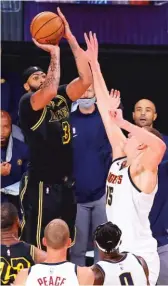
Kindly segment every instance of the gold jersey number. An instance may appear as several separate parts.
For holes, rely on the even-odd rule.
[[[133,279],[132,278],[131,273],[127,272],[122,274],[119,276],[119,278],[122,286],[123,285],[134,285]]]
[[[14,281],[14,280],[16,277],[17,273],[21,270],[25,268],[29,268],[31,265],[29,261],[23,257],[13,258],[10,259],[10,264],[4,257],[0,257],[0,272],[1,282],[4,284],[9,284],[9,281]]]
[[[71,138],[71,132],[70,125],[67,121],[63,121],[65,122],[62,122],[62,128],[64,132],[63,136],[62,137],[62,141],[64,145],[69,143]]]

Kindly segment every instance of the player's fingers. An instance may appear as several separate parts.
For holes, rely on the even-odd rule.
[[[57,7],[57,10],[58,14],[63,21],[65,25],[69,25],[65,17],[61,11],[59,7]]]
[[[90,31],[89,34],[90,42],[92,47],[95,48],[94,45],[94,40],[92,31]]]
[[[92,47],[91,46],[90,41],[86,33],[84,33],[84,37],[88,48]]]
[[[33,37],[32,39],[35,45],[38,45],[36,46],[41,47],[41,43],[40,45]]]
[[[115,112],[112,108],[110,111],[109,109],[109,114],[113,119],[115,116]]]
[[[120,91],[118,89],[117,93],[117,97],[121,98],[120,97]]]
[[[94,40],[95,50],[97,54],[98,57],[98,42],[97,37],[95,32],[93,35]]]
[[[116,89],[114,92],[114,97],[117,98],[117,94],[118,94]]]
[[[46,44],[41,44],[38,42],[33,38],[32,39],[36,46],[38,46],[40,48],[44,49],[48,47],[48,45]]]
[[[113,97],[114,93],[114,89],[111,89],[110,94],[111,97]]]

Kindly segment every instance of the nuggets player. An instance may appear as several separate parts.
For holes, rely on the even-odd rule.
[[[75,286],[82,285],[93,285],[94,275],[91,269],[87,267],[80,267],[66,260],[67,255],[67,251],[71,244],[70,232],[67,224],[63,220],[59,219],[55,219],[50,222],[45,228],[43,242],[47,249],[47,256],[45,262],[40,264],[37,264],[28,269],[21,270],[17,276],[15,280],[14,285],[36,286],[51,285],[62,285],[66,286],[71,285]]]
[[[109,173],[107,181],[107,218],[118,226],[122,231],[122,242],[120,250],[124,251],[128,251],[143,257],[147,262],[149,270],[149,279],[150,285],[155,285],[159,274],[159,270],[160,266],[159,259],[157,252],[157,242],[152,236],[148,216],[152,206],[155,195],[157,191],[158,170],[158,166],[162,159],[166,148],[165,143],[160,139],[160,135],[158,131],[152,128],[145,129],[134,125],[123,119],[121,110],[117,110],[120,102],[120,95],[118,91],[112,92],[112,97],[110,97],[99,67],[96,56],[98,46],[96,36],[90,33],[89,39],[85,34],[85,38],[88,48],[88,56],[94,80],[94,87],[97,99],[97,104],[105,126],[107,134],[113,150],[113,161]],[[120,128],[124,129],[129,132],[129,139],[125,137]]]
[[[119,244],[120,246],[122,232],[117,225],[112,224],[112,222],[108,222],[98,226],[95,231],[94,236],[94,240],[99,249],[100,261],[91,267],[91,268],[94,273],[95,277],[94,281],[94,285],[135,285],[134,282],[138,286],[149,285],[148,276],[149,276],[148,269],[146,263],[142,257],[138,257],[133,254],[125,252],[119,252]]]

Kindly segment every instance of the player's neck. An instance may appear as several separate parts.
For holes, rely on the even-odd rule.
[[[85,109],[87,108],[83,108],[79,106],[79,109],[81,113],[86,114],[92,114],[94,112],[95,108],[95,104],[93,105],[89,108]]]
[[[106,254],[103,258],[103,260],[115,261],[115,262],[121,259],[124,255],[123,254],[116,251],[117,252],[109,253],[111,254]]]
[[[47,249],[47,259],[44,261],[47,263],[58,263],[63,262],[67,260],[67,251],[65,250],[59,250]]]
[[[1,244],[6,244],[4,245],[8,244],[9,245],[19,242],[18,233],[13,231],[1,231]]]

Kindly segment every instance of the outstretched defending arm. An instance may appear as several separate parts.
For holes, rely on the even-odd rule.
[[[123,119],[122,115],[121,110],[116,110],[114,113],[113,109],[110,113],[112,120],[121,128],[127,131],[138,139],[138,141],[146,145],[147,147],[140,160],[141,165],[146,169],[153,171],[156,171],[157,168],[162,159],[166,149],[166,145],[160,138],[143,128],[137,126]]]
[[[48,45],[44,44],[40,44],[35,40],[33,38],[34,43],[40,48],[50,53],[51,57],[50,63],[45,81],[43,84],[41,89],[36,92],[32,94],[30,102],[31,102],[32,109],[36,111],[41,109],[45,107],[50,101],[50,100],[56,96],[58,87],[59,86],[60,76],[60,50],[58,46]]]
[[[68,84],[66,90],[67,94],[72,101],[74,101],[78,99],[82,96],[92,83],[92,77],[87,58],[86,53],[83,49],[81,49],[75,37],[72,33],[70,29],[69,25],[65,17],[62,13],[58,7],[57,11],[59,15],[62,19],[64,23],[65,27],[65,37],[67,40],[70,46],[74,56],[76,63],[79,75],[80,76]]]
[[[110,108],[114,110],[116,110],[118,107],[120,103],[120,92],[118,91],[112,91],[110,96],[108,91],[103,77],[100,68],[99,64],[96,57],[98,48],[98,44],[95,33],[93,36],[91,32],[89,34],[89,39],[85,33],[85,38],[87,45],[87,49],[88,47],[87,53],[90,64],[93,77],[94,88],[97,100],[98,109],[99,109],[108,137],[112,147],[113,151],[113,159],[120,157],[125,156],[125,155],[122,149],[124,143],[126,139],[120,128],[115,124],[109,114],[109,112]]]

